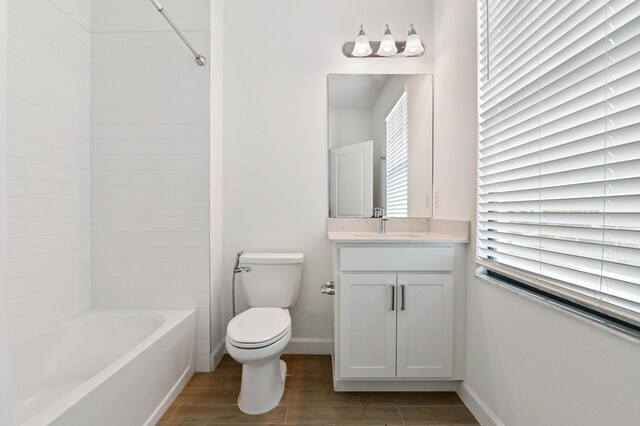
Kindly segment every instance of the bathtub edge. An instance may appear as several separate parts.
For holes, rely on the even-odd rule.
[[[169,393],[165,397],[144,424],[144,426],[155,426],[160,419],[187,384],[195,372],[194,365],[190,364],[185,370],[179,379]]]

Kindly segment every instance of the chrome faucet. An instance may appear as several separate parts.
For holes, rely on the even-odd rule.
[[[378,233],[380,234],[384,234],[385,232],[385,222],[388,221],[388,216],[386,215],[386,211],[384,207],[376,207],[375,209],[374,207],[374,212],[373,217],[375,218],[379,218],[379,226]]]
[[[385,232],[385,222],[388,221],[388,217],[385,215],[381,216],[380,217],[378,233],[380,234],[384,234]]]

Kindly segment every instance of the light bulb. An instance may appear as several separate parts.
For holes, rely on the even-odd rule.
[[[389,28],[389,25],[387,24],[385,29],[384,36],[383,36],[379,47],[376,53],[381,56],[394,56],[397,52],[397,48],[393,37]]]
[[[361,57],[369,56],[372,52],[370,45],[369,40],[364,31],[362,25],[360,25],[359,33],[355,41],[354,48],[352,52],[352,56]]]

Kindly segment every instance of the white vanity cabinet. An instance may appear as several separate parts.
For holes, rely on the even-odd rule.
[[[452,246],[380,244],[346,245],[337,244],[335,248],[336,276],[336,343],[335,354],[336,380],[360,380],[364,379],[383,380],[445,380],[453,378],[454,356],[454,250]]]
[[[453,320],[453,279],[450,273],[417,273],[413,274],[340,274],[339,281],[340,313],[340,371],[343,378],[444,378],[452,376]]]

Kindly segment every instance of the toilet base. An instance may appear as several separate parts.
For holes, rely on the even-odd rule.
[[[238,400],[238,405],[241,411],[247,414],[261,414],[269,411],[276,407],[283,396],[287,368],[286,363],[278,358],[274,359],[264,364],[258,365],[254,365],[244,364],[242,368],[242,378],[240,394]]]

